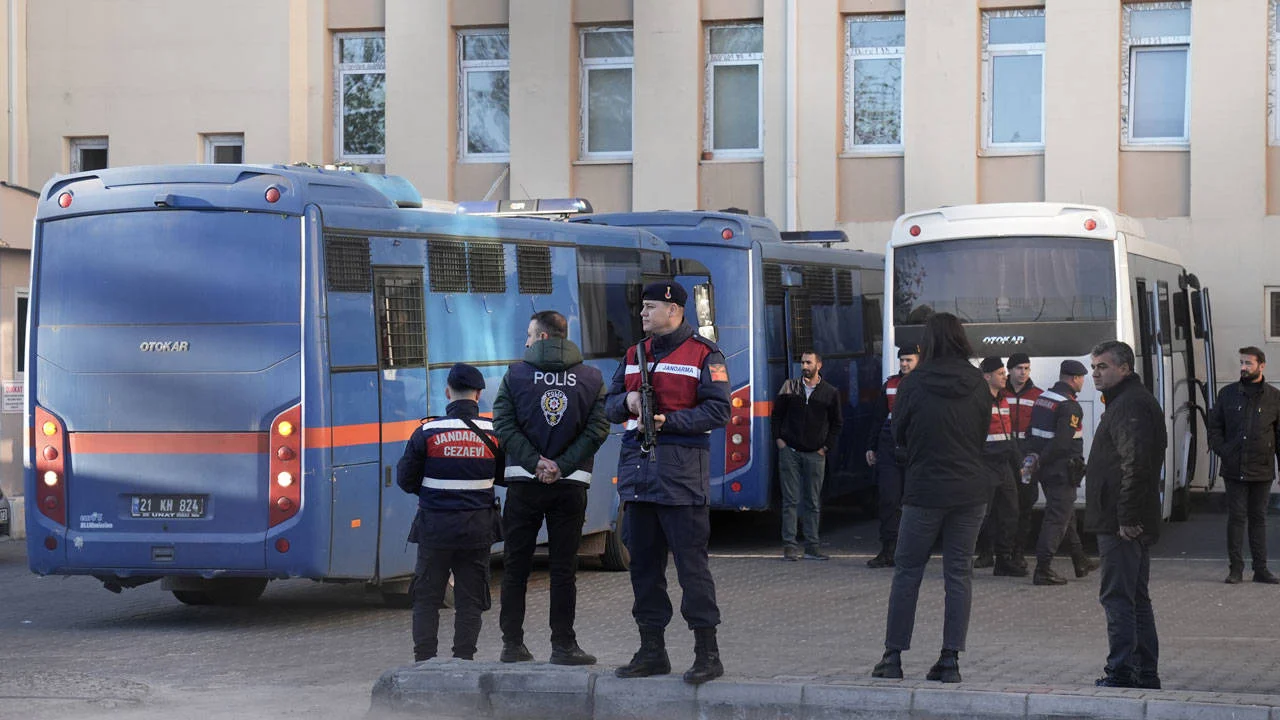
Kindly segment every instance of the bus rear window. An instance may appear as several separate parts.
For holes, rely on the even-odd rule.
[[[628,347],[644,337],[640,320],[641,296],[644,284],[670,278],[670,260],[666,254],[619,248],[578,248],[579,305],[581,317],[582,351],[585,358],[621,358]]]
[[[894,249],[894,324],[899,325],[922,325],[932,312],[951,312],[967,323],[1002,323],[1108,321],[1116,319],[1115,270],[1111,244],[1105,242],[1062,237],[1006,237],[949,240]]]

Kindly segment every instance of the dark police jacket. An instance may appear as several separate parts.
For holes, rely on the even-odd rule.
[[[494,456],[478,435],[463,422],[462,418],[471,419],[482,431],[491,432],[491,422],[478,416],[478,404],[472,400],[455,400],[447,406],[445,417],[429,419],[413,432],[397,467],[397,483],[404,492],[417,495],[419,508],[410,533],[410,541],[430,549],[478,549],[490,547],[497,539],[494,532],[496,513],[493,485],[496,468]]]
[[[595,454],[608,436],[609,426],[604,407],[606,392],[600,370],[583,364],[583,357],[577,345],[568,339],[551,338],[538,341],[526,350],[524,360],[510,366],[502,381],[493,406],[493,427],[501,442],[506,459],[505,477],[508,482],[536,482],[536,467],[541,456],[556,462],[561,474],[560,481],[590,485]]]
[[[796,378],[785,381],[775,401],[771,415],[771,427],[774,440],[781,439],[790,447],[802,452],[813,452],[825,448],[828,455],[832,453],[840,436],[843,424],[840,394],[832,383],[822,380],[807,395],[803,378]]]
[[[1153,395],[1143,385],[1137,374],[1132,374],[1104,394],[1106,409],[1094,434],[1087,466],[1085,531],[1096,533],[1116,533],[1121,525],[1144,527],[1143,537],[1157,540],[1161,525],[1160,473],[1167,443],[1163,412]]]
[[[900,385],[892,422],[894,440],[906,453],[906,478],[903,491],[902,505],[937,508],[959,507],[986,503],[990,493],[990,474],[982,456],[991,416],[992,399],[987,384],[979,370],[965,359],[950,358],[924,361]]]
[[[640,449],[637,419],[626,406],[626,393],[639,389],[640,377],[634,345],[612,378],[606,403],[606,411],[609,421],[625,424],[626,429],[619,458],[618,491],[623,502],[650,502],[659,504],[701,506],[709,504],[709,434],[714,429],[724,427],[730,415],[728,376],[723,355],[716,344],[694,333],[687,321],[670,334],[645,339],[646,358],[651,366],[651,382],[654,389],[655,413],[665,415],[665,421],[657,436],[657,445],[647,457]]]
[[[1219,393],[1216,405],[1209,415],[1207,426],[1210,448],[1222,458],[1221,477],[1227,480],[1270,483],[1275,478],[1274,463],[1280,451],[1280,391],[1268,384],[1264,377],[1255,383],[1236,382],[1224,387]]]
[[[1078,486],[1083,476],[1083,411],[1068,383],[1059,380],[1052,388],[1041,393],[1033,406],[1025,446],[1027,452],[1039,454],[1039,466],[1035,478],[1041,482],[1066,483]]]

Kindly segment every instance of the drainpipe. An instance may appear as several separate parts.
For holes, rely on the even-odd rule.
[[[797,24],[798,0],[786,0],[786,120],[785,145],[786,199],[785,230],[796,230],[798,222],[797,151],[797,57],[798,33]]]
[[[7,83],[8,143],[8,182],[18,185],[17,170],[17,124],[15,95],[17,88],[17,0],[7,0],[7,60],[8,64]]]

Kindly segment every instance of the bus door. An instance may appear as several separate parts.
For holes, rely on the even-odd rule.
[[[1200,288],[1198,281],[1191,282],[1190,300],[1192,315],[1194,337],[1202,341],[1202,348],[1204,364],[1204,376],[1201,386],[1204,397],[1204,406],[1206,414],[1212,411],[1216,403],[1216,365],[1210,293],[1209,288]],[[1206,489],[1212,490],[1216,483],[1219,459],[1216,453],[1209,452],[1208,473]]]
[[[1138,337],[1141,355],[1139,359],[1140,371],[1144,383],[1157,400],[1167,417],[1170,411],[1171,398],[1167,395],[1171,371],[1171,360],[1165,351],[1163,330],[1160,323],[1168,314],[1162,310],[1160,302],[1162,292],[1166,299],[1168,292],[1167,284],[1161,281],[1153,285],[1139,278],[1136,282],[1138,306]],[[1165,461],[1161,469],[1161,484],[1162,514],[1168,516],[1172,499],[1167,480],[1167,470],[1173,466],[1172,460],[1177,442],[1171,434],[1168,438]]]
[[[421,267],[374,267],[375,321],[378,327],[379,365],[377,388],[381,434],[381,472],[377,576],[381,580],[413,574],[417,548],[406,541],[417,508],[416,500],[399,489],[395,481],[396,466],[402,455],[408,439],[428,412],[427,355],[424,297],[424,276]]]

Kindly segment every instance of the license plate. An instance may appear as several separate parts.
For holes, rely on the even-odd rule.
[[[131,499],[131,517],[136,518],[163,519],[196,519],[205,517],[207,501],[207,495],[156,495],[134,495]]]
[[[0,524],[4,524],[9,522],[9,507],[0,507]]]

